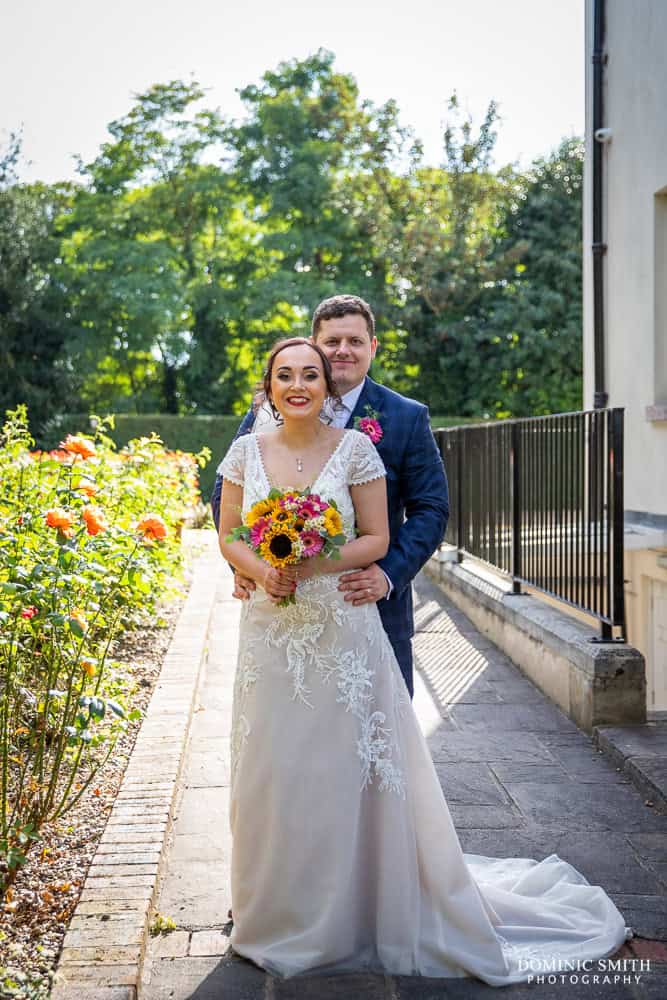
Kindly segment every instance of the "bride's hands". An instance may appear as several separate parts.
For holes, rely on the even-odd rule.
[[[261,585],[271,600],[275,602],[295,591],[299,581],[303,581],[311,578],[322,571],[320,561],[316,558],[309,558],[296,565],[285,566],[279,569],[267,566]]]
[[[270,599],[275,602],[293,593],[296,588],[296,566],[287,566],[280,568],[276,568],[268,566],[264,574],[262,582],[262,586]]]
[[[301,581],[309,579],[318,574],[319,570],[318,564],[318,560],[315,556],[314,558],[309,558],[298,564],[296,576],[297,581]]]

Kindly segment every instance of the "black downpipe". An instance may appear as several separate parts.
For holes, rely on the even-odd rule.
[[[593,305],[594,327],[594,408],[605,408],[608,401],[605,378],[604,284],[603,259],[608,246],[603,241],[603,145],[596,137],[597,131],[603,127],[603,70],[605,59],[603,50],[605,30],[605,0],[594,0],[594,42],[592,59],[593,65],[593,123],[592,128],[593,182]]]

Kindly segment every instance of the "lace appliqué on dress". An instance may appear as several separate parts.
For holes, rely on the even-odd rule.
[[[232,776],[236,772],[238,761],[250,733],[250,699],[256,684],[261,682],[260,665],[272,649],[280,649],[285,657],[286,672],[292,683],[292,698],[310,710],[317,710],[311,678],[318,677],[325,686],[335,680],[337,702],[359,722],[356,751],[360,761],[362,790],[376,782],[380,791],[390,791],[405,798],[405,779],[396,761],[398,749],[384,712],[375,709],[374,682],[376,668],[390,670],[388,642],[375,606],[348,610],[338,592],[338,575],[322,575],[306,580],[299,587],[294,604],[276,608],[260,634],[244,629],[247,635],[240,651],[235,682],[232,740]],[[343,530],[348,541],[355,537],[354,510],[348,485],[359,485],[387,474],[381,459],[367,435],[349,429],[311,489],[326,500],[335,499],[343,520]],[[234,442],[218,469],[226,479],[244,484],[243,512],[268,493],[269,486],[258,446],[249,434]],[[401,698],[407,696],[392,679],[392,711],[402,712]],[[352,648],[341,647],[338,636],[348,630]],[[244,606],[242,614],[251,618],[255,595]],[[377,652],[384,647],[388,652],[384,656]],[[371,650],[373,665],[368,663]]]
[[[369,663],[369,648],[376,653],[381,643],[386,642],[376,609],[367,609],[356,626],[360,641],[356,648],[343,649],[336,645],[322,646],[321,638],[344,622],[347,628],[353,629],[352,621],[346,617],[336,599],[338,578],[326,576],[309,580],[302,585],[295,604],[280,608],[268,625],[262,639],[255,639],[253,643],[283,649],[293,689],[292,699],[302,703],[306,709],[317,710],[312,698],[312,687],[308,682],[308,673],[317,675],[326,686],[334,677],[337,690],[336,700],[358,720],[359,726],[356,748],[361,765],[361,789],[365,789],[377,779],[379,791],[391,791],[405,798],[405,784],[402,772],[394,759],[397,749],[383,712],[374,711],[373,683],[375,672]],[[374,625],[362,619],[376,618]],[[380,658],[380,664],[385,665],[385,658]],[[373,637],[370,643],[367,638],[370,633]]]

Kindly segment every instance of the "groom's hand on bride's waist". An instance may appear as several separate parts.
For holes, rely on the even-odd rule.
[[[243,575],[236,570],[234,573],[234,582],[233,597],[242,600],[248,600],[252,592],[256,589],[256,582],[250,578]]]
[[[338,589],[344,592],[344,600],[350,602],[355,606],[367,603],[375,602],[388,596],[390,592],[390,582],[383,570],[375,563],[363,569],[346,572],[341,575]]]

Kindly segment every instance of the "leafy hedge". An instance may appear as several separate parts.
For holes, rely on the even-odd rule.
[[[203,501],[207,504],[214,485],[216,468],[226,452],[242,419],[236,415],[182,416],[167,414],[147,414],[135,415],[117,414],[115,418],[115,427],[107,431],[118,448],[124,447],[130,440],[147,436],[154,432],[161,438],[167,448],[195,454],[205,447],[209,448],[212,456],[210,461],[200,472],[200,487]],[[41,443],[43,447],[53,448],[68,431],[74,433],[89,426],[88,415],[72,414],[51,423],[47,434]],[[462,423],[473,422],[472,418],[461,418],[432,415],[431,420],[433,428],[452,426]]]
[[[199,472],[200,488],[203,501],[207,503],[213,487],[216,468],[230,445],[241,419],[237,415],[183,416],[168,414],[143,414],[137,415],[117,414],[114,418],[114,427],[106,431],[119,449],[131,440],[156,434],[160,437],[167,449],[196,454],[207,446],[211,452],[211,461]],[[46,448],[55,448],[65,433],[84,430],[90,426],[89,417],[84,414],[70,414],[51,422],[40,444]]]

